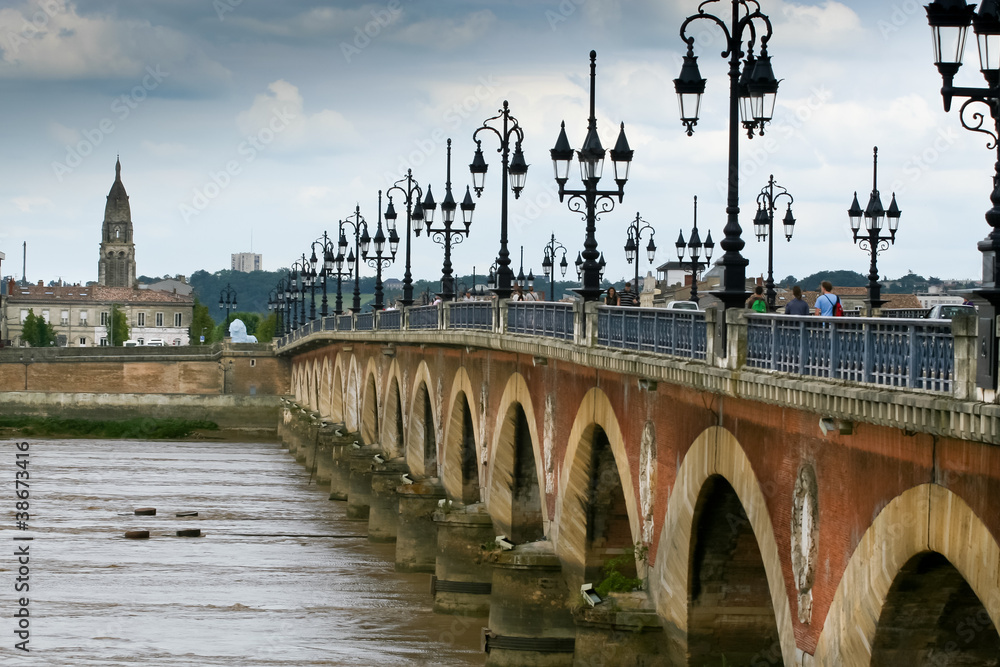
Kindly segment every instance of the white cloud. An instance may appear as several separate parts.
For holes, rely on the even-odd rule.
[[[165,142],[159,143],[148,140],[144,140],[140,143],[140,147],[151,156],[159,158],[170,158],[189,157],[195,153],[190,147],[178,142]]]
[[[430,19],[414,23],[398,31],[392,37],[396,42],[439,50],[448,51],[473,43],[482,38],[497,22],[497,16],[487,8],[470,14],[460,19],[440,18]]]
[[[69,145],[75,145],[80,139],[80,133],[78,129],[70,128],[63,125],[57,122],[52,122],[49,126],[49,135],[60,144]]]
[[[14,198],[11,201],[17,209],[23,213],[32,213],[37,208],[52,208],[53,202],[47,198],[43,197],[37,197],[23,196]]]
[[[256,136],[262,132],[273,131],[275,136],[275,147],[296,150],[308,148],[313,150],[350,147],[356,142],[357,133],[352,123],[336,110],[325,109],[309,116],[305,111],[304,99],[297,86],[283,80],[277,80],[268,85],[268,93],[257,95],[250,108],[238,114],[236,120],[239,131],[249,136]]]

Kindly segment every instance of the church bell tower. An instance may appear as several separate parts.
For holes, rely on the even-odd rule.
[[[102,232],[98,273],[98,284],[111,287],[133,287],[136,279],[135,251],[129,199],[121,179],[121,167],[120,159],[116,163],[116,178],[108,195]]]

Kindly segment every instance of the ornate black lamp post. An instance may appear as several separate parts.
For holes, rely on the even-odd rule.
[[[697,225],[697,196],[694,196],[694,217],[693,226],[689,239],[686,243],[681,229],[676,245],[678,260],[683,267],[686,248],[692,274],[692,284],[690,300],[698,304],[699,298],[697,292],[698,274],[703,265],[699,260],[703,248],[705,253],[705,266],[710,263],[715,244],[712,240],[710,230],[705,241],[701,241]]]
[[[605,155],[605,151],[598,135],[595,112],[596,64],[596,50],[590,52],[590,89],[588,131],[582,147],[577,153],[584,190],[570,190],[566,189],[573,152],[565,132],[564,121],[554,148],[550,152],[555,171],[555,178],[558,184],[560,201],[569,196],[568,207],[571,211],[582,213],[586,224],[586,237],[581,257],[580,272],[582,279],[582,287],[573,289],[587,301],[597,300],[602,292],[601,284],[603,255],[598,251],[598,244],[595,236],[597,220],[600,214],[608,213],[614,209],[614,197],[621,203],[633,153],[628,144],[622,123],[615,147],[610,152],[614,167],[617,190],[598,190],[597,185],[602,176]]]
[[[768,240],[768,270],[765,296],[768,309],[772,313],[776,308],[776,293],[774,289],[773,266],[774,213],[777,200],[783,197],[788,198],[787,209],[783,219],[784,233],[786,240],[790,242],[794,229],[795,221],[791,209],[794,199],[787,189],[775,183],[773,175],[770,175],[769,182],[757,196],[758,209],[754,221],[754,230],[758,241]],[[775,188],[781,190],[776,195]],[[873,196],[877,196],[877,192],[873,192]]]
[[[433,227],[433,216],[437,206],[433,199],[429,184],[423,205],[424,217],[426,221],[428,237],[444,247],[444,256],[441,281],[442,291],[439,295],[444,302],[455,299],[455,294],[451,254],[452,245],[457,245],[468,237],[475,205],[468,187],[461,207],[464,229],[453,226],[458,205],[453,196],[451,186],[451,138],[447,142],[447,162],[446,191],[445,200],[441,203],[442,219],[441,226]]]
[[[996,390],[998,377],[996,316],[1000,303],[1000,264],[996,261],[1000,247],[1000,114],[1000,9],[998,0],[983,0],[977,14],[975,5],[956,0],[936,0],[925,7],[932,30],[935,62],[943,80],[942,94],[945,111],[949,111],[953,97],[969,98],[960,106],[960,122],[964,128],[990,136],[987,148],[997,150],[990,209],[985,216],[991,230],[988,236],[977,244],[983,256],[982,287],[974,291],[989,304],[979,307],[977,386]],[[953,80],[962,64],[967,33],[970,23],[977,37],[981,70],[987,83],[985,88],[954,87]],[[967,120],[965,112],[973,102],[987,105],[993,122],[993,129],[984,128],[985,118],[982,112],[970,113],[971,120]]]
[[[867,304],[869,317],[874,309],[880,308],[885,301],[880,298],[880,285],[878,281],[877,257],[880,252],[884,252],[894,242],[901,214],[896,202],[894,193],[888,210],[884,210],[877,186],[877,146],[873,153],[873,189],[865,210],[861,210],[856,191],[848,213],[855,243],[862,249],[870,252],[870,263]],[[888,220],[889,235],[882,235],[883,223]],[[863,216],[865,224],[865,232],[859,233]]]
[[[544,256],[542,264],[544,275],[549,278],[550,282],[549,298],[553,301],[557,300],[555,293],[555,259],[557,251],[562,250],[562,257],[559,263],[559,268],[562,276],[565,277],[567,271],[568,265],[566,257],[567,249],[555,239],[554,233],[551,235],[550,242],[544,246]]]
[[[337,284],[334,312],[337,316],[343,313],[342,283],[345,277],[349,279],[353,276],[354,262],[349,263],[344,271],[346,258],[340,250],[340,246],[347,247],[347,242],[343,231],[340,227],[338,222],[338,233],[339,237],[336,249],[336,253],[332,258],[332,266],[327,272],[327,276],[336,276]]]
[[[413,304],[413,284],[411,270],[411,231],[415,225],[415,235],[419,236],[423,223],[424,217],[423,210],[420,200],[422,193],[420,186],[412,176],[412,170],[408,169],[406,176],[387,189],[386,193],[389,203],[384,215],[387,225],[394,229],[397,215],[393,205],[391,193],[396,189],[402,194],[406,207],[407,216],[405,266],[403,284],[403,297],[400,302],[405,308]],[[405,187],[401,184],[405,183]]]
[[[631,222],[628,228],[628,238],[624,248],[628,264],[635,264],[634,282],[636,298],[638,297],[640,291],[639,282],[639,272],[638,249],[641,242],[641,235],[643,231],[649,231],[649,241],[646,248],[648,261],[652,263],[655,257],[656,247],[653,238],[655,231],[653,227],[647,222],[641,219],[640,214],[637,212],[635,220]]]
[[[325,230],[323,236],[312,243],[312,253],[310,258],[311,272],[313,283],[318,279],[322,284],[321,317],[328,317],[328,304],[327,281],[332,274],[335,257],[334,252],[336,248],[333,239],[329,238]],[[316,251],[317,243],[321,249],[322,263],[320,266]],[[313,304],[312,309],[316,309]]]
[[[354,287],[352,309],[355,313],[360,311],[360,301],[359,264],[363,254],[367,255],[371,239],[369,235],[367,223],[360,213],[360,206],[356,205],[355,213],[340,221],[340,237],[338,242],[339,252],[342,255],[348,252],[348,240],[344,233],[344,226],[351,228],[354,238],[354,248],[350,250],[347,256],[347,263],[354,271]]]
[[[743,307],[747,296],[745,281],[747,261],[740,252],[745,246],[739,221],[739,128],[740,120],[750,138],[757,130],[762,137],[765,125],[772,118],[778,84],[771,67],[767,46],[772,34],[770,18],[761,12],[756,0],[730,0],[732,11],[729,25],[722,19],[704,11],[704,6],[722,0],[708,0],[700,4],[698,13],[688,17],[681,26],[680,35],[688,47],[680,75],[674,82],[680,105],[681,119],[690,137],[698,120],[701,98],[707,81],[701,77],[693,49],[696,37],[687,35],[687,27],[697,19],[707,19],[720,27],[726,38],[726,47],[721,56],[729,58],[730,93],[727,222],[720,245],[725,253],[720,262],[724,270],[722,290],[714,292],[726,308]],[[754,49],[758,35],[762,52],[755,58]],[[744,41],[746,41],[746,57],[741,66],[741,59],[744,55]]]
[[[267,307],[269,311],[274,311],[276,319],[275,335],[279,336],[283,335],[282,316],[279,304],[283,293],[280,286],[280,279],[279,281],[279,285],[269,291]]]
[[[499,267],[498,261],[494,261],[488,272],[487,279],[487,289],[496,292],[497,288],[497,275]]]
[[[237,307],[237,292],[227,283],[226,287],[221,290],[220,293],[219,308],[224,309],[226,316],[225,325],[228,330],[230,313],[235,311]]]
[[[399,240],[394,224],[389,227],[389,250],[385,253],[386,237],[383,231],[381,211],[382,203],[382,190],[378,191],[378,206],[379,216],[376,233],[373,238],[374,253],[369,254],[367,247],[362,250],[362,257],[369,266],[376,269],[376,281],[375,285],[373,310],[382,310],[384,306],[383,299],[382,270],[387,267],[393,262],[398,248]]]
[[[293,314],[293,319],[298,327],[305,324],[305,311],[304,296],[307,286],[308,288],[307,279],[310,267],[303,253],[300,260],[293,262],[291,266],[291,275],[293,308],[298,312]]]
[[[525,161],[521,147],[523,139],[523,132],[517,119],[510,114],[508,103],[505,99],[498,115],[486,119],[483,124],[472,134],[477,146],[470,168],[473,178],[473,186],[477,197],[481,196],[488,167],[481,150],[481,140],[477,139],[479,132],[488,131],[494,133],[499,138],[500,144],[498,151],[502,156],[501,193],[501,221],[500,251],[498,255],[495,286],[492,290],[502,299],[510,298],[512,290],[512,273],[507,245],[508,219],[508,200],[507,189],[509,177],[511,189],[517,199],[524,186],[528,167]],[[502,118],[502,129],[493,128],[488,122]],[[510,143],[512,136],[515,140],[513,159],[510,159]]]

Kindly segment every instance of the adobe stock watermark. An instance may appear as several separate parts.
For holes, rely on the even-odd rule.
[[[770,123],[763,137],[756,136],[742,156],[739,166],[739,178],[743,179],[754,176],[766,165],[772,155],[776,153],[785,141],[799,134],[799,131],[810,118],[832,98],[832,92],[821,86],[813,89],[809,98],[803,103],[797,106],[793,112],[786,114]],[[728,181],[716,181],[716,187],[720,195],[724,197],[728,192]]]
[[[36,0],[39,8],[23,21],[21,28],[18,32],[7,32],[4,50],[13,55],[17,55],[22,45],[29,44],[31,40],[39,36],[44,32],[52,18],[60,14],[66,13],[64,6],[56,0]]]
[[[891,4],[891,12],[888,19],[881,19],[877,21],[876,25],[883,39],[887,41],[892,34],[898,32],[916,15],[925,16],[923,9],[924,3],[916,0],[904,0],[904,2]]]
[[[285,108],[274,110],[271,119],[254,134],[249,135],[235,148],[239,159],[230,159],[220,170],[209,172],[207,181],[200,187],[194,189],[190,202],[179,203],[179,212],[184,222],[188,223],[202,212],[232,184],[234,178],[242,173],[245,166],[253,162],[289,125],[297,117],[296,113]]]
[[[414,140],[414,149],[407,154],[399,156],[396,173],[386,171],[383,177],[387,188],[405,176],[408,170],[417,168],[425,164],[438,148],[446,143],[448,136],[448,130],[458,130],[466,120],[483,107],[484,103],[494,98],[499,83],[491,75],[479,78],[479,83],[469,95],[447,107],[442,116],[442,124],[436,127],[425,137]]]
[[[170,74],[161,70],[159,65],[153,67],[147,66],[141,82],[126,93],[114,98],[109,108],[114,117],[106,117],[97,122],[95,127],[79,132],[82,138],[74,145],[66,145],[66,155],[63,161],[53,161],[52,168],[56,178],[60,182],[82,164],[85,158],[92,154],[103,142],[105,138],[117,129],[116,121],[120,123],[125,121],[153,91],[157,89]]]
[[[389,0],[384,9],[372,9],[370,12],[373,19],[362,26],[355,26],[353,32],[353,38],[350,42],[341,40],[340,47],[341,51],[347,63],[350,63],[355,56],[361,54],[379,35],[402,15],[402,0]]]
[[[220,22],[225,20],[225,14],[235,11],[236,8],[243,4],[243,0],[213,0],[213,8],[216,12]]]
[[[913,155],[903,163],[902,169],[905,179],[897,179],[891,184],[890,192],[901,193],[905,192],[907,188],[920,180],[923,176],[958,140],[958,133],[956,128],[948,126],[948,128],[938,127],[929,145],[919,153]]]

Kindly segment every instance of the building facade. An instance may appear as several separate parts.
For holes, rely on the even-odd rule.
[[[133,287],[136,281],[135,249],[129,199],[121,179],[121,165],[119,159],[116,163],[116,178],[108,195],[102,232],[98,270],[98,284],[110,287]]]
[[[44,286],[41,281],[37,285],[21,286],[10,280],[2,314],[2,337],[16,347],[26,345],[22,337],[23,324],[31,311],[53,326],[60,346],[80,347],[118,345],[124,341],[110,341],[108,323],[114,306],[126,315],[131,339],[146,345],[152,340],[162,340],[165,345],[189,345],[188,332],[193,315],[194,300],[192,296],[158,291],[96,285],[83,286],[75,285]]]
[[[253,253],[233,253],[231,256],[231,266],[232,270],[248,273],[254,271],[262,270],[262,255]]]

